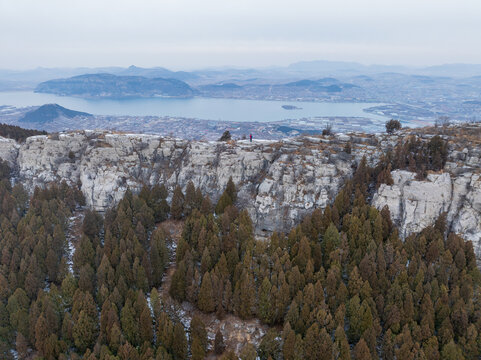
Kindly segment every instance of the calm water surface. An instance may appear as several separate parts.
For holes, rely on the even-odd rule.
[[[248,100],[203,98],[180,99],[152,98],[124,99],[120,100],[108,99],[85,99],[70,97],[63,97],[50,94],[43,94],[25,91],[17,92],[0,92],[0,105],[11,105],[16,107],[35,106],[50,103],[55,103],[73,110],[86,112],[97,115],[167,116],[241,122],[250,121],[263,122],[323,116],[364,117],[375,120],[386,121],[384,117],[367,113],[362,110],[374,106],[381,105],[374,103],[333,103]],[[303,109],[289,110],[283,110],[282,105],[293,105]]]

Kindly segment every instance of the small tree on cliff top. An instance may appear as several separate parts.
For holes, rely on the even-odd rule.
[[[385,125],[387,134],[388,133],[391,134],[398,130],[400,130],[402,126],[399,120],[392,119],[388,121],[387,121]]]

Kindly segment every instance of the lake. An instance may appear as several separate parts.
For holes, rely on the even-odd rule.
[[[66,108],[98,115],[165,116],[241,122],[264,122],[315,117],[363,117],[384,122],[388,119],[378,115],[366,113],[363,109],[382,104],[374,103],[343,103],[278,101],[201,98],[178,99],[166,98],[108,99],[86,99],[70,97],[65,97],[48,94],[35,93],[30,91],[19,91],[15,92],[0,92],[0,105],[11,105],[17,107],[36,106],[51,103],[56,103]],[[301,109],[287,110],[281,107],[285,105],[290,105]]]

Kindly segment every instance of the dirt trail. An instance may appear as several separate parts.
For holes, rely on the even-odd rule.
[[[67,247],[66,249],[67,253],[67,263],[70,273],[73,273],[73,258],[75,251],[75,249],[79,241],[82,234],[82,227],[83,221],[85,214],[83,208],[76,208],[72,215],[68,220],[68,225],[66,233]]]
[[[228,314],[219,320],[215,314],[206,314],[200,311],[188,302],[179,303],[170,297],[169,292],[172,277],[176,269],[176,265],[175,261],[177,245],[182,233],[183,222],[179,221],[168,220],[157,226],[162,226],[172,236],[172,243],[167,245],[171,251],[170,263],[164,274],[163,281],[159,291],[164,302],[170,307],[187,330],[190,325],[190,321],[195,313],[202,318],[208,334],[209,348],[207,359],[216,359],[217,357],[213,352],[214,341],[217,330],[220,329],[223,335],[226,350],[232,350],[239,354],[245,344],[250,343],[257,347],[261,340],[268,330],[267,326],[263,324],[257,319],[243,320],[233,314]]]
[[[170,299],[169,291],[171,283],[172,277],[176,269],[176,254],[177,244],[182,234],[183,225],[182,221],[168,220],[156,226],[162,226],[170,235],[173,243],[167,244],[170,252],[169,264],[163,275],[162,284],[159,293],[163,299]]]

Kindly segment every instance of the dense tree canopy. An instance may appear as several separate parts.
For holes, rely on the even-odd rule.
[[[0,136],[13,139],[17,141],[22,142],[28,137],[38,135],[47,135],[47,132],[30,129],[25,129],[18,126],[0,123]]]
[[[386,359],[405,358],[438,358],[442,352],[473,359],[479,353],[480,341],[481,309],[478,297],[480,277],[471,244],[453,233],[446,237],[446,223],[443,216],[432,226],[402,242],[392,224],[387,208],[379,211],[365,203],[371,187],[367,186],[376,177],[377,169],[369,169],[363,160],[352,179],[324,211],[317,210],[287,235],[273,234],[269,242],[255,242],[252,223],[246,212],[229,205],[216,217],[195,212],[186,221],[177,258],[178,268],[172,288],[184,287],[185,291],[174,293],[179,301],[187,300],[196,303],[202,311],[222,313],[231,312],[243,318],[257,317],[269,325],[282,325],[281,342],[275,346],[271,344],[268,348],[281,349],[285,358],[295,358],[297,348],[303,348],[303,358],[351,358],[362,359],[382,357]],[[443,146],[436,138],[426,147]],[[265,355],[276,359],[275,353]]]
[[[228,313],[244,319],[257,318],[271,327],[257,347],[247,344],[240,348],[240,358],[288,359],[477,359],[481,351],[481,299],[479,295],[481,277],[477,268],[472,243],[448,232],[445,216],[441,216],[434,225],[401,241],[387,208],[380,211],[368,205],[367,199],[384,168],[370,169],[363,159],[353,177],[324,210],[317,209],[287,234],[273,233],[269,240],[256,240],[252,222],[247,211],[236,207],[236,187],[231,178],[222,196],[228,200],[215,207],[191,182],[184,191],[177,186],[171,206],[167,203],[168,191],[164,186],[146,187],[136,195],[128,190],[120,203],[102,216],[92,211],[83,210],[84,218],[72,257],[69,253],[69,219],[83,204],[82,193],[64,183],[35,190],[31,199],[19,184],[14,187],[6,179],[0,180],[0,358],[10,359],[14,348],[20,357],[35,356],[47,359],[203,359],[209,351],[227,358],[238,358],[230,350],[226,351],[225,333],[215,330],[209,335],[202,316],[224,317]],[[186,324],[160,295],[165,270],[173,254],[170,234],[160,223],[170,217],[183,220],[182,234],[176,246],[175,267],[169,291],[174,300],[189,302],[206,314],[195,315]],[[443,142],[435,140],[426,146],[408,145],[423,149],[433,159],[442,154]]]

